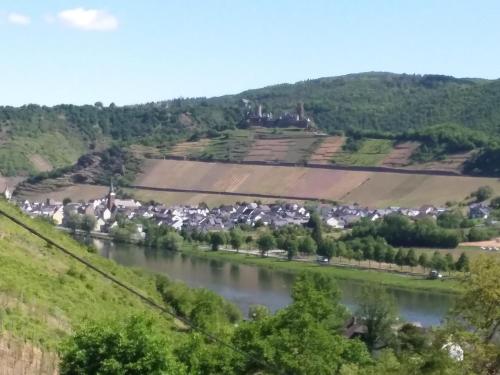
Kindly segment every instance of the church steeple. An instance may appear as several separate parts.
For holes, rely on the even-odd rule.
[[[3,194],[5,198],[5,199],[9,201],[12,198],[12,194],[9,189],[7,184],[6,182]]]
[[[110,189],[107,198],[107,207],[110,211],[111,210],[113,209],[115,205],[115,201],[116,195],[114,188],[113,182],[111,179],[110,184]]]

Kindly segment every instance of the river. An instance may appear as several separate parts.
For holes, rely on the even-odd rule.
[[[127,244],[115,244],[108,241],[94,240],[94,244],[98,249],[101,255],[111,259],[122,265],[138,267],[169,276],[172,279],[182,281],[193,287],[205,287],[219,294],[239,306],[243,313],[247,314],[249,306],[253,304],[259,304],[264,305],[274,311],[285,306],[291,302],[290,293],[294,278],[294,274],[281,271],[272,270],[256,266],[244,265],[216,259],[208,259],[180,253],[172,253],[152,252],[138,246]],[[424,326],[439,325],[452,303],[453,296],[447,294],[388,288],[395,298],[398,304],[400,316],[405,320],[420,323]],[[359,282],[339,280],[338,284],[342,292],[342,301],[352,312],[356,307],[356,300],[362,286]]]

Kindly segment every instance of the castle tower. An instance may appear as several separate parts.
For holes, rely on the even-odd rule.
[[[115,204],[116,192],[115,194],[113,182],[112,180],[110,184],[110,189],[107,198],[107,207],[110,211],[111,210],[114,208]]]
[[[258,110],[257,115],[259,118],[262,117],[262,106],[260,103],[258,106]]]

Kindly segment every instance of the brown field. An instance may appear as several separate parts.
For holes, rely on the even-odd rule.
[[[182,142],[175,145],[168,153],[168,155],[175,156],[185,157],[190,156],[194,156],[203,152],[203,150],[207,147],[210,142],[210,139],[202,139],[195,142]]]
[[[162,188],[194,189],[218,192],[233,192],[247,195],[260,194],[281,195],[333,200],[349,203],[357,203],[371,207],[382,207],[392,205],[398,205],[406,207],[417,207],[424,204],[444,205],[448,201],[461,201],[473,191],[481,186],[490,185],[498,196],[500,192],[500,183],[498,179],[455,176],[434,176],[352,171],[326,170],[298,167],[262,166],[163,160],[146,160],[145,172],[135,180],[137,185]]]
[[[0,194],[4,192],[5,187],[7,186],[11,192],[12,192],[17,185],[25,179],[25,177],[5,177],[0,174]]]
[[[411,167],[415,169],[430,170],[455,171],[460,171],[464,163],[467,159],[471,157],[472,152],[468,152],[464,153],[460,153],[447,156],[444,160],[434,161],[426,163],[414,164]]]
[[[395,205],[405,207],[417,207],[423,204],[443,205],[449,201],[462,201],[472,192],[476,190],[481,186],[487,185],[492,187],[495,195],[500,195],[500,180],[493,178],[485,178],[458,176],[440,176],[418,175],[410,175],[390,173],[372,173],[369,179],[366,180],[364,184],[354,189],[348,194],[342,197],[342,201],[351,202],[356,202],[371,207],[382,207],[391,205]]]
[[[298,167],[263,166],[167,160],[146,160],[144,173],[136,179],[136,185],[161,188],[193,189],[220,192],[233,192],[248,195],[253,193],[295,197],[307,197],[315,199],[328,199],[335,200],[340,198],[363,183],[373,173],[369,172],[358,172],[327,170]]]
[[[167,203],[196,203],[203,201],[210,205],[256,200],[252,196],[256,194],[265,194],[275,196],[282,196],[302,198],[333,200],[345,203],[357,203],[370,207],[385,207],[389,206],[418,207],[424,204],[444,205],[448,201],[462,201],[473,191],[484,185],[492,186],[495,195],[500,195],[500,180],[491,178],[483,178],[456,176],[437,176],[333,170],[298,167],[264,166],[169,160],[145,160],[144,172],[135,181],[136,185],[159,188],[188,189],[210,191],[219,193],[230,192],[242,194],[242,196],[231,196],[176,192],[134,191],[137,198],[143,200],[155,200]],[[48,193],[26,193],[23,198],[40,200],[51,198],[59,200],[69,196],[74,201],[104,197],[109,189],[105,186],[85,185],[75,185],[61,188]],[[268,201],[273,201],[278,198],[272,198]],[[263,201],[269,200],[257,198]]]
[[[308,156],[313,145],[318,139],[314,137],[278,137],[274,138],[270,137],[268,138],[264,138],[256,139],[250,148],[244,159],[246,161],[281,161],[293,163],[304,161]]]
[[[207,194],[176,192],[170,192],[154,191],[139,189],[124,189],[129,193],[133,195],[135,199],[146,202],[152,200],[167,205],[185,204],[188,205],[196,205],[202,202],[207,204],[210,207],[217,207],[221,205],[232,204],[239,202],[249,202],[260,201],[263,203],[273,203],[277,201],[276,199],[266,198],[258,198],[250,196],[234,196]],[[286,200],[289,202],[303,203],[303,201],[295,200]]]
[[[67,197],[71,198],[74,202],[81,200],[85,201],[104,197],[108,192],[109,187],[105,186],[81,184],[75,184],[77,185],[66,186],[50,192],[24,192],[19,196],[25,199],[41,201],[48,198],[60,201]]]
[[[325,164],[330,164],[335,154],[340,151],[345,141],[345,137],[337,136],[330,136],[325,138],[323,141],[310,157],[309,161],[310,163]]]
[[[410,158],[413,153],[419,146],[419,142],[406,142],[395,145],[393,150],[388,154],[386,158],[382,161],[381,166],[388,167],[395,167],[395,168],[407,166],[410,162]]]

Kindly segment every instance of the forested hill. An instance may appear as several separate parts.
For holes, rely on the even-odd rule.
[[[304,101],[306,111],[320,128],[328,130],[349,129],[383,130],[388,131],[403,131],[446,122],[453,122],[478,129],[500,131],[500,80],[457,79],[453,77],[436,75],[415,75],[384,73],[363,73],[337,77],[323,78],[247,91],[237,96],[238,99],[245,98],[261,102],[272,110],[292,109],[294,104],[300,100]]]
[[[17,107],[0,107],[0,174],[9,175],[22,173],[27,174],[73,164],[83,153],[96,148],[104,147],[115,141],[167,146],[194,133],[219,131],[238,126],[248,108],[244,106],[243,99],[249,100],[250,105],[262,104],[265,112],[272,112],[276,115],[286,111],[294,111],[299,100],[303,102],[307,116],[313,119],[316,126],[331,133],[346,130],[358,130],[397,133],[443,123],[453,123],[484,132],[490,135],[500,133],[500,80],[460,79],[446,76],[428,75],[403,75],[388,73],[363,73],[338,77],[324,78],[251,90],[239,94],[212,98],[175,99],[162,102],[120,107],[113,104],[104,107],[101,103],[81,106],[61,105],[51,107],[32,105]]]

